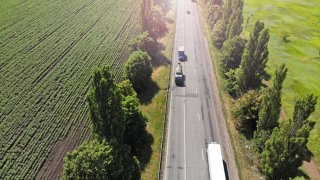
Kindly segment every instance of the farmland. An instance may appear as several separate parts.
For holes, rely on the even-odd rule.
[[[248,36],[249,32],[252,28],[255,20],[262,20],[270,30],[271,36],[269,46],[270,52],[268,66],[268,71],[270,74],[274,71],[275,67],[281,63],[286,63],[289,71],[286,79],[284,83],[284,87],[282,99],[283,108],[287,117],[292,116],[293,108],[293,103],[295,98],[304,96],[308,93],[313,93],[318,96],[318,103],[315,111],[310,118],[317,122],[313,131],[311,131],[308,146],[309,150],[313,153],[313,159],[319,172],[320,170],[320,145],[319,141],[320,135],[320,64],[320,15],[320,0],[305,0],[299,1],[277,0],[263,1],[249,0],[245,0],[244,13],[246,35]]]
[[[0,179],[33,179],[45,161],[53,146],[60,140],[66,137],[69,131],[81,127],[87,120],[86,116],[87,112],[85,97],[88,89],[91,76],[95,68],[103,64],[109,64],[118,79],[121,75],[123,64],[128,55],[127,43],[131,38],[140,33],[139,22],[140,5],[139,1],[127,0],[72,0],[68,1],[60,0],[50,0],[46,1],[38,0],[2,0],[0,4],[0,137]],[[84,128],[79,130],[83,135],[88,129]],[[79,139],[85,137],[80,135]]]

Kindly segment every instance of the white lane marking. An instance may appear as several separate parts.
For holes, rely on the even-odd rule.
[[[198,119],[200,122],[201,119],[199,111],[198,114]]]
[[[202,149],[202,160],[206,160],[204,158],[204,151],[202,147],[201,151]]]
[[[198,89],[196,87],[196,95],[198,93]]]
[[[194,68],[194,76],[196,73],[196,68]]]
[[[184,179],[186,180],[186,168],[187,170],[186,161],[186,107],[185,103],[186,103],[184,100],[184,168],[185,166],[184,171]]]

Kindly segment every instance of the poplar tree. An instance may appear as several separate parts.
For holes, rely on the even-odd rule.
[[[139,100],[136,93],[133,88],[129,80],[124,80],[126,81],[123,81],[117,85],[121,93],[122,97],[122,108],[126,122],[126,124],[124,134],[124,143],[131,146],[131,152],[136,155],[138,150],[138,149],[142,147],[147,133],[146,130],[146,124],[148,120],[146,116],[144,115],[140,109],[139,105]]]
[[[93,134],[107,139],[108,141],[115,140],[120,143],[124,142],[123,141],[123,134],[125,126],[125,120],[124,115],[122,109],[121,101],[121,97],[119,91],[118,91],[114,82],[114,78],[108,66],[104,66],[100,69],[97,69],[94,73],[93,78],[91,82],[91,87],[87,98],[89,107],[90,117]]]
[[[256,89],[260,87],[262,80],[266,74],[265,70],[266,64],[268,60],[268,44],[270,36],[269,34],[269,30],[265,28],[263,22],[257,21],[255,25],[254,31],[251,33],[249,41],[247,44],[243,54],[241,63],[239,76],[240,82],[240,87],[242,92],[244,93],[251,89]]]
[[[224,4],[223,3],[222,13],[222,17],[221,21],[214,20],[217,22],[217,25],[214,25],[213,33],[213,37],[214,43],[217,48],[221,48],[225,40],[230,39],[236,36],[239,36],[242,30],[243,16],[243,0],[226,0]]]
[[[308,119],[311,113],[314,112],[317,100],[315,96],[311,94],[302,99],[298,99],[295,103],[294,109],[293,118],[281,124],[280,127],[276,127],[273,131],[271,137],[267,141],[264,149],[261,155],[261,169],[264,174],[270,179],[287,179],[296,173],[298,168],[302,164],[304,151],[306,149],[306,145],[308,141],[309,135],[315,124],[315,122]]]
[[[257,129],[254,135],[254,137],[257,149],[260,153],[264,148],[265,142],[271,134],[273,129],[278,126],[278,120],[280,115],[281,109],[281,102],[282,84],[286,77],[287,71],[286,65],[282,64],[275,70],[273,82],[272,86],[266,89],[262,94],[261,99],[261,103],[259,113],[259,119],[257,125]]]

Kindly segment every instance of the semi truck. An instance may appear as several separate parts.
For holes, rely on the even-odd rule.
[[[210,180],[226,180],[226,177],[224,168],[223,161],[220,144],[217,144],[216,142],[212,142],[208,144],[208,151],[207,149],[208,156],[209,174]]]

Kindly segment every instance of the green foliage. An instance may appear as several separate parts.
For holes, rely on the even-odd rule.
[[[140,4],[135,1],[121,0],[101,0],[89,1],[85,0],[69,1],[46,1],[30,0],[25,3],[20,0],[5,0],[0,2],[0,21],[1,27],[0,44],[0,72],[0,110],[0,179],[35,179],[40,169],[45,170],[44,177],[51,170],[42,166],[47,163],[55,164],[48,159],[50,153],[58,146],[62,139],[67,140],[74,131],[78,132],[72,141],[82,142],[86,136],[79,136],[87,131],[86,125],[88,108],[84,98],[88,93],[88,87],[94,71],[100,64],[109,64],[116,80],[120,80],[123,70],[124,57],[130,55],[127,46],[129,40],[141,33],[140,20]]]
[[[143,0],[142,2],[141,9],[142,29],[144,31],[148,31],[153,38],[155,39],[159,37],[164,34],[165,31],[167,30],[165,22],[163,18],[164,16],[163,12],[160,6],[153,6],[152,1],[150,0]]]
[[[213,33],[213,40],[216,47],[220,49],[222,46],[225,40],[230,39],[236,36],[239,36],[242,30],[243,16],[242,17],[243,5],[243,0],[226,0],[222,8],[222,14],[220,15],[219,9],[217,6],[216,8],[211,10],[211,11],[216,10],[216,12],[212,13],[214,12],[209,13],[209,23],[212,27],[214,24]],[[213,23],[218,22],[215,24]],[[219,18],[222,17],[221,19]]]
[[[225,73],[225,89],[228,93],[228,94],[234,98],[240,97],[241,95],[241,93],[239,83],[239,69],[230,69],[229,72]]]
[[[68,154],[64,159],[64,168],[63,179],[78,180],[95,179],[99,180],[110,179],[140,179],[139,165],[138,161],[134,158],[130,156],[130,148],[126,145],[120,145],[107,143],[106,139],[100,140],[94,139],[94,140],[84,143],[79,147],[75,150]]]
[[[241,62],[241,59],[245,45],[245,40],[238,36],[236,36],[232,38],[225,41],[222,48],[221,53],[220,69],[223,75],[225,76],[225,73],[229,71],[230,69],[234,69],[238,68]]]
[[[264,143],[266,139],[264,139],[270,136],[265,133],[271,133],[273,128],[274,128],[279,125],[278,124],[278,120],[280,115],[281,107],[281,98],[282,86],[283,82],[286,78],[287,70],[286,66],[283,63],[282,65],[278,67],[275,71],[275,75],[273,81],[273,85],[269,88],[266,89],[262,94],[261,98],[262,100],[260,109],[259,114],[259,120],[257,126],[257,130],[255,133],[255,141],[257,149],[260,153],[264,148]],[[259,131],[263,131],[264,132],[259,132]]]
[[[232,113],[234,117],[236,126],[237,129],[244,132],[252,132],[256,129],[256,125],[258,118],[259,109],[260,105],[260,101],[259,94],[255,91],[250,91],[247,93],[237,101],[237,103],[234,107]]]
[[[126,80],[119,82],[117,85],[118,90],[124,100],[127,96],[137,96],[137,94],[133,88],[131,82],[129,80]]]
[[[124,135],[124,143],[130,145],[131,147],[131,151],[135,154],[137,153],[138,149],[142,147],[145,140],[146,134],[146,124],[148,120],[146,116],[141,112],[139,105],[140,105],[139,100],[136,93],[133,88],[130,82],[131,81],[125,80],[118,84],[118,87],[122,96],[122,108],[126,122],[126,125]]]
[[[124,134],[124,143],[130,145],[134,154],[136,153],[138,149],[142,147],[145,140],[146,134],[146,125],[148,118],[144,115],[143,115],[139,107],[139,101],[137,97],[135,96],[127,96],[122,102],[122,106],[125,116],[126,124],[126,128]]]
[[[225,34],[224,31],[225,33],[225,28],[223,24],[223,22],[224,21],[220,20],[214,25],[212,37],[214,45],[219,49],[221,49],[225,40],[226,40]]]
[[[99,137],[103,137],[109,140],[115,140],[120,143],[122,142],[123,138],[123,134],[125,126],[125,121],[124,116],[121,105],[121,96],[114,82],[114,78],[110,71],[110,68],[107,66],[102,67],[102,68],[95,71],[93,78],[91,82],[91,87],[87,98],[89,106],[91,125],[93,133]]]
[[[239,36],[242,30],[243,16],[243,4],[244,4],[243,0],[227,0],[226,6],[223,7],[225,8],[229,8],[223,12],[227,12],[231,14],[225,14],[224,16],[225,20],[224,18],[226,29],[226,35],[227,39],[230,39],[236,36]]]
[[[260,87],[262,80],[266,74],[265,70],[266,64],[268,60],[268,53],[269,55],[268,49],[269,33],[268,29],[264,29],[264,22],[257,21],[253,32],[250,36],[249,42],[248,42],[244,51],[241,63],[239,76],[240,82],[240,88],[243,93],[251,89],[255,89]]]
[[[209,5],[208,14],[208,23],[211,29],[212,30],[213,30],[215,25],[222,17],[222,6],[220,6],[215,4],[213,5]]]
[[[144,33],[139,35],[133,39],[129,42],[129,46],[132,52],[140,50],[146,52],[151,56],[154,58],[156,56],[157,50],[157,45],[155,41],[149,34],[146,30]]]
[[[302,163],[304,151],[307,143],[310,131],[314,128],[314,122],[307,119],[315,109],[316,102],[317,98],[312,95],[308,95],[306,98],[299,99],[295,102],[295,106],[293,115],[293,119],[290,119],[274,129],[271,136],[266,142],[266,144],[261,155],[261,168],[264,174],[266,174],[269,179],[287,179],[296,173],[297,169]]]
[[[132,85],[136,92],[141,92],[151,80],[152,69],[151,64],[150,56],[146,53],[141,51],[134,51],[130,56],[128,60],[125,65],[124,72],[124,77],[130,81]]]

